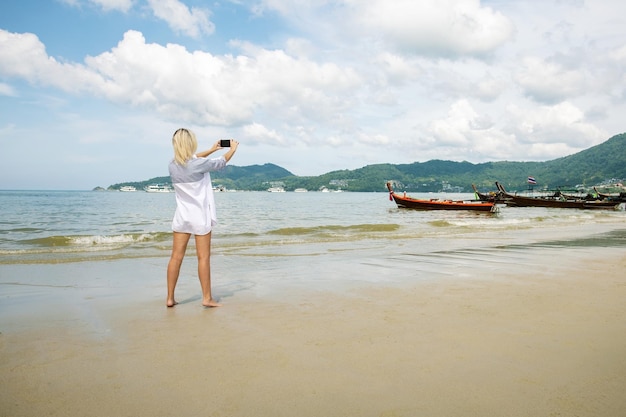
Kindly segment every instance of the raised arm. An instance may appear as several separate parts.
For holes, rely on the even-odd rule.
[[[220,139],[209,149],[201,152],[196,153],[196,156],[201,157],[206,157],[221,149],[225,149],[220,145]],[[223,155],[227,162],[230,160],[236,151],[239,142],[231,138],[230,143],[230,147],[228,151]]]
[[[239,142],[233,139],[231,139],[230,144],[230,148],[224,155],[225,160],[226,158],[226,162],[229,162],[232,157],[235,153],[239,144]]]

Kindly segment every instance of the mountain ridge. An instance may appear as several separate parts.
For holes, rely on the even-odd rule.
[[[546,188],[589,187],[611,179],[620,180],[626,178],[626,132],[612,137],[600,144],[571,155],[544,162],[499,161],[474,164],[466,161],[458,162],[438,159],[407,164],[396,164],[386,163],[369,165],[352,170],[336,170],[317,176],[297,176],[282,167],[270,163],[242,167],[230,164],[223,170],[211,174],[214,185],[236,190],[265,190],[272,185],[280,185],[289,191],[298,188],[317,190],[324,187],[349,191],[383,191],[387,180],[394,180],[403,190],[424,192],[449,191],[470,192],[472,183],[480,189],[495,189],[494,182],[498,181],[507,187],[513,189],[526,187],[527,176],[533,176],[537,181],[537,186]],[[138,182],[126,182],[112,185],[107,188],[113,191],[125,185],[132,185],[138,188],[151,184],[170,184],[169,175]]]

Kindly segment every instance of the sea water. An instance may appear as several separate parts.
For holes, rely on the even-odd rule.
[[[215,196],[219,223],[212,232],[212,278],[214,291],[221,300],[242,292],[285,301],[284,295],[295,289],[305,293],[318,290],[344,292],[363,285],[402,285],[422,280],[490,278],[501,279],[512,273],[553,270],[601,250],[602,256],[623,256],[626,245],[626,214],[625,210],[587,210],[548,208],[499,207],[496,213],[461,211],[422,211],[398,208],[387,193],[322,193],[217,192]],[[165,271],[171,249],[171,221],[175,208],[174,193],[70,191],[0,191],[0,288],[4,297],[0,306],[6,312],[10,305],[20,305],[20,300],[46,299],[64,289],[86,292],[85,299],[130,292],[161,300],[164,289]],[[191,239],[179,282],[179,292],[194,297],[199,293],[193,239]],[[414,194],[418,198],[469,199],[469,194]]]
[[[348,253],[375,248],[384,252],[397,253],[398,248],[409,246],[414,251],[429,253],[456,248],[496,247],[584,239],[601,234],[606,242],[620,242],[626,216],[624,210],[594,210],[499,207],[497,213],[482,213],[467,211],[421,211],[397,208],[386,193],[316,192],[299,193],[239,192],[215,192],[219,223],[213,230],[213,253],[234,255],[264,257],[289,257],[331,253],[340,251]],[[168,256],[171,248],[171,221],[175,208],[174,193],[69,191],[0,191],[0,264],[74,262],[111,259]],[[417,198],[444,197],[450,199],[472,198],[468,194],[416,195]]]
[[[353,251],[374,247],[393,252],[396,245],[408,246],[426,253],[466,246],[471,248],[570,240],[605,233],[620,241],[617,231],[624,230],[626,217],[624,210],[586,210],[499,206],[497,213],[482,213],[467,211],[421,211],[397,208],[386,193],[323,193],[215,192],[219,223],[213,230],[213,252],[247,256],[285,256],[323,254],[338,250]],[[0,191],[0,264],[73,262],[108,259],[168,256],[171,247],[171,221],[176,205],[173,193],[72,191]],[[450,199],[472,198],[466,194],[423,195],[415,194],[417,198],[444,197]]]

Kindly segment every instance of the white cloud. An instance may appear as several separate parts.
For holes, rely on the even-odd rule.
[[[304,0],[264,0],[253,7],[257,14],[262,14],[267,10],[277,12],[299,29],[327,42],[337,41],[343,38],[354,47],[370,51],[373,46],[381,49],[418,55],[455,58],[461,56],[486,56],[512,38],[514,28],[510,19],[489,7],[482,6],[479,0],[393,0],[341,0],[337,1],[323,0],[312,1]]]
[[[0,96],[17,96],[17,92],[15,90],[11,85],[4,83],[0,82]]]
[[[610,52],[609,57],[618,63],[625,64],[626,64],[626,44],[622,46],[617,48]]]
[[[87,90],[101,82],[101,77],[79,64],[59,62],[54,58],[47,55],[45,48],[36,35],[27,33],[23,34],[11,33],[0,29],[0,74],[11,77],[22,78],[34,84],[51,85],[69,92],[77,92]]]
[[[509,125],[506,129],[514,133],[521,144],[546,144],[552,147],[556,144],[566,144],[570,150],[579,150],[594,145],[607,138],[607,133],[585,121],[585,116],[583,112],[570,102],[563,102],[553,106],[545,106],[521,108],[513,104],[508,108],[509,118]]]
[[[377,147],[389,145],[392,141],[389,136],[381,133],[372,133],[368,134],[360,132],[358,136],[358,142],[353,142],[358,146],[362,144],[369,145]],[[342,137],[334,138],[330,140],[330,145],[341,145],[346,143],[346,138]]]
[[[105,11],[116,10],[124,12],[128,12],[131,8],[133,4],[133,0],[89,0],[90,2],[100,6]]]
[[[583,112],[571,103],[565,102],[552,106],[539,106],[529,105],[525,107],[510,105],[496,120],[489,113],[483,113],[466,100],[459,100],[451,105],[446,117],[432,120],[426,128],[420,129],[419,140],[412,142],[412,154],[422,156],[420,160],[437,157],[478,162],[493,160],[547,160],[574,153],[599,143],[607,138],[607,133],[586,122]]]
[[[349,10],[356,16],[352,22],[356,30],[365,34],[377,33],[390,45],[397,50],[420,55],[452,57],[467,55],[481,56],[489,54],[510,39],[513,33],[513,26],[510,20],[500,13],[488,7],[481,6],[479,0],[395,0],[392,4],[387,0],[371,0],[367,1],[351,0],[345,2],[353,7]]]
[[[175,33],[182,34],[194,38],[198,38],[203,34],[212,34],[215,29],[215,25],[210,19],[211,12],[207,8],[193,7],[190,8],[182,2],[178,0],[146,0],[147,3],[154,16],[166,22]],[[140,0],[59,0],[73,7],[81,7],[86,4],[90,4],[99,8],[106,12],[117,11],[128,13],[136,3],[140,3]]]
[[[476,119],[478,115],[466,100],[462,100],[453,104],[446,119],[439,120],[435,120],[431,123],[430,130],[438,146],[459,146],[463,147],[468,145],[468,139],[466,135],[471,129],[472,121]]]
[[[361,80],[351,68],[343,68],[331,63],[318,64],[309,60],[294,58],[279,50],[268,50],[245,44],[240,45],[247,55],[233,56],[218,56],[199,51],[191,52],[179,45],[169,44],[165,47],[157,44],[147,44],[141,33],[129,30],[115,48],[98,56],[86,58],[86,65],[74,63],[62,63],[47,55],[43,44],[33,34],[14,34],[0,30],[0,74],[23,78],[32,83],[53,86],[74,93],[87,92],[105,97],[113,102],[126,103],[154,110],[164,118],[202,125],[242,125],[252,122],[256,113],[260,112],[281,124],[296,124],[319,122],[331,125],[345,123],[342,113],[347,103],[342,95],[358,86]]]
[[[494,77],[489,74],[482,80],[478,81],[474,90],[474,95],[482,100],[487,101],[492,101],[496,99],[506,90],[507,86],[506,81],[500,78]],[[467,94],[471,94],[471,91],[467,91]]]
[[[126,13],[132,8],[133,4],[133,0],[60,0],[64,3],[74,7],[80,7],[84,4],[91,4],[100,7],[104,11],[120,11]]]
[[[445,118],[433,120],[423,132],[424,138],[422,145],[422,152],[427,152],[430,158],[434,158],[440,154],[439,159],[466,160],[476,162],[504,158],[511,153],[511,147],[515,145],[515,136],[502,131],[500,126],[495,123],[488,114],[480,114],[469,101],[462,99],[452,104]]]
[[[285,144],[286,141],[275,130],[269,129],[265,126],[259,123],[253,123],[248,125],[244,126],[242,131],[245,137],[250,138],[254,138],[255,142],[260,143],[274,145]]]
[[[587,76],[583,71],[576,67],[568,67],[552,60],[545,60],[535,57],[529,57],[523,60],[522,67],[514,77],[523,89],[525,93],[539,102],[548,103],[555,103],[568,98],[572,98],[582,93],[587,90]]]
[[[155,16],[167,22],[171,29],[177,33],[181,33],[196,39],[203,34],[212,34],[215,29],[214,24],[209,20],[210,12],[208,9],[193,7],[191,9],[181,2],[177,0],[147,0]]]
[[[426,62],[422,66],[425,75],[420,81],[433,90],[433,94],[445,97],[449,100],[457,100],[463,98],[476,98],[486,102],[494,101],[507,91],[510,87],[509,76],[507,72],[482,61],[476,60],[465,60],[461,62],[455,62],[443,60]]]
[[[380,70],[385,76],[384,84],[403,85],[409,82],[417,80],[423,74],[423,70],[420,66],[418,62],[398,54],[394,54],[386,51],[378,55],[374,60],[374,64],[378,66]]]

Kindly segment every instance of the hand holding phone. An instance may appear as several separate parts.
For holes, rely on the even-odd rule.
[[[229,139],[221,139],[220,142],[220,147],[227,148],[231,146],[231,140]]]

